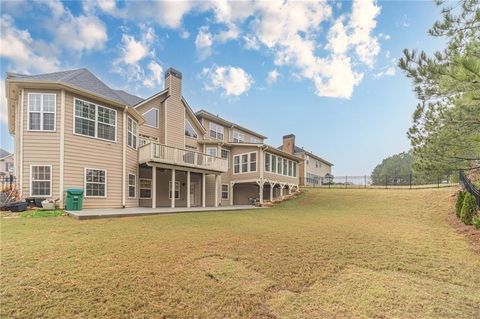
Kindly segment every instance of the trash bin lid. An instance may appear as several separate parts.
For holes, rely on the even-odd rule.
[[[77,188],[69,188],[65,191],[68,193],[72,195],[83,195],[84,191],[83,189]]]

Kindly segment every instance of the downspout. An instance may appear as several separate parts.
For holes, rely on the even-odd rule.
[[[20,195],[23,195],[23,178],[24,174],[23,161],[24,154],[23,145],[23,141],[24,133],[23,135],[24,125],[23,117],[24,111],[24,89],[22,89],[21,93],[21,97],[20,118],[20,147],[19,166],[20,164],[18,171],[20,176],[19,177],[18,182],[19,180]]]
[[[60,207],[63,208],[64,206],[64,198],[63,194],[64,190],[64,148],[65,126],[65,90],[61,90],[61,111],[60,138],[60,176],[59,189]]]
[[[128,106],[126,106],[123,113],[123,126],[122,157],[122,207],[125,208],[126,206],[125,192],[126,190],[125,183],[126,181],[125,177],[126,173],[126,152],[127,130],[127,112]]]

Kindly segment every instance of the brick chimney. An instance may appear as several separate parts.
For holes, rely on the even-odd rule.
[[[283,136],[283,143],[282,150],[287,153],[292,154],[294,153],[295,143],[295,136],[294,134],[291,134]]]

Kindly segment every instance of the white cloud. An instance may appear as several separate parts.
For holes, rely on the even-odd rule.
[[[7,123],[8,121],[8,116],[7,103],[5,91],[5,82],[2,78],[0,81],[0,123]]]
[[[391,67],[387,67],[381,71],[374,74],[374,78],[378,79],[387,76],[394,76],[396,73],[396,68],[393,66],[389,66]]]
[[[188,39],[190,37],[190,33],[186,30],[181,30],[179,35],[181,35],[179,36],[183,39]]]
[[[246,49],[250,49],[257,50],[260,48],[260,45],[257,38],[254,36],[247,36],[249,35],[245,36],[244,35],[243,39],[245,43],[244,45]]]
[[[149,69],[150,73],[148,77],[144,79],[143,83],[146,87],[150,88],[154,88],[155,86],[159,87],[162,85],[163,81],[163,67],[155,61],[151,61],[148,66],[148,71]]]
[[[142,41],[137,41],[134,37],[130,35],[124,34],[122,37],[122,41],[123,47],[122,49],[124,53],[123,58],[123,62],[126,64],[132,64],[137,62],[143,58],[148,54],[148,46],[146,43],[142,43]]]
[[[266,80],[268,84],[272,84],[276,82],[280,74],[275,68],[274,70],[270,71],[267,76],[267,80]]]
[[[213,66],[212,68],[203,68],[201,75],[207,80],[204,84],[205,89],[211,91],[218,89],[222,90],[224,95],[229,96],[238,96],[248,91],[253,83],[252,77],[240,67],[224,66]]]
[[[213,43],[213,37],[206,26],[204,26],[200,28],[195,40],[195,45],[200,58],[201,59],[203,59],[207,57],[211,54],[211,47]]]
[[[2,15],[0,25],[2,31],[0,34],[0,56],[11,60],[13,63],[12,67],[14,71],[28,73],[33,71],[46,72],[51,72],[58,69],[59,63],[55,55],[48,54],[44,55],[41,54],[42,49],[46,45],[33,39],[27,30],[20,30],[15,27],[12,18],[7,15]]]

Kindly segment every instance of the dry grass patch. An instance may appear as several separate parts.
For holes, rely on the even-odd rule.
[[[317,189],[306,191],[297,198],[268,209],[236,212],[215,212],[78,221],[67,217],[1,219],[0,318],[301,318],[310,317],[341,318],[345,317],[408,318],[471,318],[480,313],[480,258],[472,249],[470,243],[447,222],[447,216],[453,208],[449,189],[429,190],[372,190]]]

